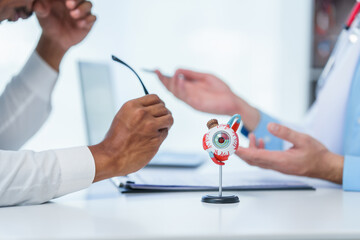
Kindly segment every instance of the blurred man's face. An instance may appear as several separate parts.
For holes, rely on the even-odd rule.
[[[15,21],[16,21],[21,18],[25,19],[32,15],[32,11],[34,0],[0,0],[0,22],[4,20]]]

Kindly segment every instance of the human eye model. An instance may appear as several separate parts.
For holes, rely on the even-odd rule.
[[[229,196],[223,196],[222,191],[222,167],[232,154],[234,154],[239,145],[239,138],[237,132],[239,128],[241,121],[241,115],[236,114],[229,120],[227,124],[219,124],[217,120],[215,119],[208,121],[207,126],[209,130],[203,137],[203,146],[204,150],[208,152],[210,158],[215,164],[219,165],[219,195],[215,196],[207,195],[202,198],[202,201],[208,203],[235,203],[239,202],[239,198],[233,195]]]

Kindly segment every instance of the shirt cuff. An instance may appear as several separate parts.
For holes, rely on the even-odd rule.
[[[257,127],[256,128],[253,132],[257,138],[261,138],[264,140],[265,144],[265,148],[269,150],[282,150],[283,148],[283,140],[280,139],[272,135],[267,129],[267,125],[272,122],[277,123],[279,123],[279,121],[260,111],[260,121]],[[241,133],[246,136],[246,135],[249,131],[244,127],[241,129]]]
[[[26,85],[29,89],[42,99],[45,101],[50,101],[52,92],[56,83],[58,76],[58,72],[52,68],[40,57],[36,51],[34,51],[25,65],[17,77],[17,81],[19,81]]]
[[[61,181],[59,189],[55,197],[59,197],[67,194],[81,190],[90,186],[94,180],[95,174],[95,164],[94,159],[88,147],[78,147],[72,148],[59,150],[55,150],[55,153],[59,161],[61,173]]]
[[[345,156],[344,160],[343,179],[343,189],[346,191],[360,191],[360,157],[356,156]]]

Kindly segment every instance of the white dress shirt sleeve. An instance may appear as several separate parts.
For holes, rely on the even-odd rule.
[[[95,172],[95,167],[94,160],[90,151],[87,147],[79,147],[70,149],[52,150],[37,153],[30,151],[0,151],[0,206],[5,206],[31,204],[38,204],[46,202],[54,198],[89,187],[93,181]]]
[[[17,150],[36,133],[47,119],[51,111],[51,95],[58,77],[58,73],[54,70],[45,62],[41,58],[35,51],[31,56],[26,64],[20,73],[12,79],[12,80],[6,87],[4,92],[0,97],[0,149],[7,150]]]
[[[9,151],[12,150],[18,150],[29,138],[35,134],[49,116],[51,109],[51,95],[58,76],[57,72],[49,66],[34,52],[18,76],[14,77],[0,97],[0,150],[0,185],[0,206],[6,206],[26,204],[38,204],[43,203],[60,196],[86,188],[93,182],[95,174],[95,165],[94,160],[89,148],[85,147],[46,151],[37,153],[32,151]]]

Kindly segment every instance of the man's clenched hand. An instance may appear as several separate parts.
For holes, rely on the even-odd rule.
[[[127,102],[122,107],[115,117],[108,133],[103,141],[97,145],[89,147],[95,159],[96,170],[96,174],[94,182],[116,176],[123,176],[136,171],[142,168],[154,157],[163,141],[167,136],[170,129],[173,123],[173,118],[171,113],[165,106],[164,102],[157,95],[147,95],[147,96]]]

